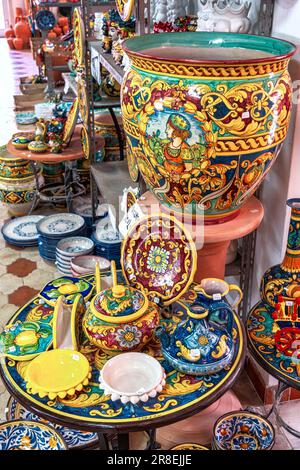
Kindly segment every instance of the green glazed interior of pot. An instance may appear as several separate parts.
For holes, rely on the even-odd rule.
[[[190,61],[221,62],[237,62],[244,61],[257,62],[269,59],[289,57],[293,55],[296,49],[294,45],[286,41],[274,38],[260,36],[229,33],[195,32],[186,32],[182,33],[172,33],[150,34],[136,37],[126,40],[124,48],[127,53],[143,57],[168,60],[173,60],[186,62]]]

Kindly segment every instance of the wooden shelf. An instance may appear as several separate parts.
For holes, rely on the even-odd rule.
[[[91,51],[92,71],[92,75],[99,85],[101,82],[100,65],[104,66],[111,74],[120,85],[123,80],[125,74],[125,70],[121,66],[116,64],[111,54],[104,53],[102,49],[101,42],[99,41],[91,41],[89,44]]]

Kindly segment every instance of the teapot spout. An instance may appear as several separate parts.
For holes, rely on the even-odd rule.
[[[163,348],[164,349],[168,348],[169,344],[170,344],[170,340],[169,336],[166,331],[164,326],[160,326],[156,328],[155,333],[156,337],[159,338],[160,341]]]

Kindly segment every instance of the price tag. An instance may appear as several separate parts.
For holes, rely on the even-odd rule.
[[[294,302],[292,301],[286,301],[286,306],[289,307],[293,307],[294,306]]]
[[[213,294],[213,300],[221,300],[222,298],[221,294],[219,293],[215,294]]]
[[[136,202],[129,210],[122,220],[119,225],[119,230],[124,238],[127,234],[129,230],[138,220],[144,216],[144,215],[140,207]]]

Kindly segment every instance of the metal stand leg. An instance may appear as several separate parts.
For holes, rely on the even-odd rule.
[[[99,450],[109,450],[109,445],[108,441],[107,436],[106,434],[98,433]]]
[[[120,160],[123,161],[124,159],[124,148],[122,136],[121,129],[118,122],[116,115],[112,107],[108,107],[110,113],[114,123],[116,130],[118,138],[120,150]]]
[[[289,386],[279,381],[277,390],[276,391],[273,405],[270,411],[266,417],[268,418],[273,412],[274,414],[277,422],[279,426],[281,426],[286,430],[293,435],[298,438],[300,438],[300,431],[298,431],[287,424],[280,415],[279,411],[279,407],[282,395],[284,391],[290,388]]]
[[[34,196],[31,207],[28,213],[28,215],[31,215],[33,211],[36,207],[40,198],[40,192],[39,194],[40,189],[38,175],[39,166],[34,162],[32,162],[31,164],[31,168],[32,167],[35,179],[36,187],[35,191]]]
[[[118,449],[115,450],[129,450],[129,434],[127,433],[121,433],[123,434],[118,434],[117,437]]]

